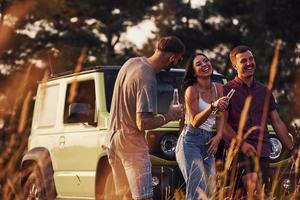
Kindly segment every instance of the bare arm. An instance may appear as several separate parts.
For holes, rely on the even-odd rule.
[[[280,118],[277,111],[275,110],[274,109],[271,113],[271,122],[274,129],[279,138],[288,149],[293,149],[293,143],[290,137],[289,137],[287,128],[283,122]]]
[[[137,113],[137,117],[136,122],[139,130],[141,131],[158,128],[159,127],[168,122],[166,117],[164,115],[158,114],[154,115],[153,113]]]
[[[222,116],[217,116],[216,119],[216,132],[217,130],[216,135],[217,135],[221,137],[222,137],[224,128],[224,115],[220,115]]]
[[[137,113],[136,118],[136,122],[137,126],[140,131],[148,130],[157,128],[171,121],[180,119],[182,115],[183,110],[182,105],[174,107],[171,102],[168,113],[164,114],[143,113]]]

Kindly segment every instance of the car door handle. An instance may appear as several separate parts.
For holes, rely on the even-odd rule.
[[[62,148],[64,147],[65,143],[65,136],[60,136],[59,139],[59,147]]]

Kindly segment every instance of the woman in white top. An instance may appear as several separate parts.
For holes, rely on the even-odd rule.
[[[201,198],[201,195],[211,196],[215,190],[215,161],[214,154],[216,153],[218,145],[222,137],[222,131],[224,124],[224,120],[222,115],[218,117],[216,115],[216,111],[224,111],[228,105],[228,98],[223,95],[222,85],[217,83],[213,83],[211,79],[212,78],[213,68],[207,56],[201,53],[197,53],[192,55],[187,64],[184,79],[183,87],[185,114],[185,125],[182,132],[179,137],[176,148],[176,159],[186,182],[186,197],[188,200]]]

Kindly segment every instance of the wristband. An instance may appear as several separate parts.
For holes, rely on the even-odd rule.
[[[217,107],[213,106],[213,102],[212,102],[210,107],[212,111],[217,111]]]

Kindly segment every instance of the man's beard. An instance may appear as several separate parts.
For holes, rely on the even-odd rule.
[[[168,64],[165,70],[165,71],[169,72],[171,69],[172,68],[176,67],[175,66],[173,62],[169,64]]]
[[[164,70],[167,72],[169,72],[171,70],[172,66],[166,66],[168,67]]]

